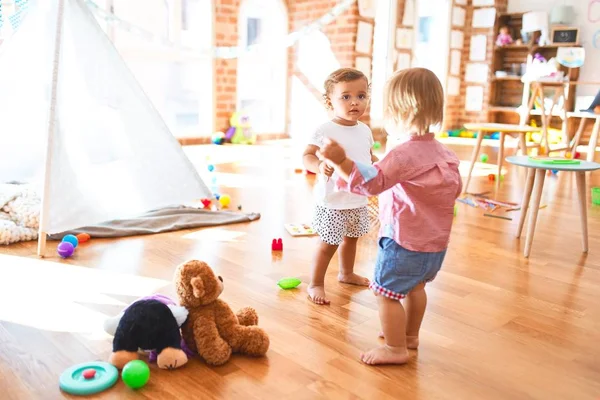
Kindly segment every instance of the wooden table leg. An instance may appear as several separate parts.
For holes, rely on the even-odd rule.
[[[498,194],[500,185],[504,155],[504,150],[505,134],[504,132],[500,132],[499,145],[499,150],[497,163],[498,167],[498,173],[496,179],[496,195]]]
[[[471,178],[473,169],[478,157],[483,138],[484,135],[482,131],[478,131],[477,141],[473,150],[470,168],[468,174],[466,182],[463,188],[463,193],[467,193],[467,191]]]
[[[586,176],[585,172],[576,172],[576,178],[578,193],[579,201],[580,215],[582,234],[582,238],[583,252],[586,253],[588,252],[588,240],[587,217],[587,199]]]
[[[526,185],[521,205],[521,210],[519,222],[516,237],[520,238],[522,231],[528,208],[534,183],[535,177],[535,169],[531,168],[528,168],[527,171]]]
[[[533,195],[530,214],[525,247],[524,254],[527,259],[530,254],[536,225],[539,208],[543,191],[543,187],[546,174],[546,170],[542,169],[536,169],[535,174],[535,182],[533,190]]]
[[[587,161],[592,162],[594,161],[595,153],[598,140],[598,138],[600,131],[600,118],[596,118],[596,120],[590,137],[588,154],[587,155]]]
[[[519,136],[519,141],[521,149],[521,154],[525,156],[528,154],[527,149],[526,134],[524,133],[520,133]]]
[[[582,117],[577,131],[573,139],[573,144],[570,149],[571,153],[571,159],[575,159],[575,153],[577,152],[577,148],[579,144],[582,134],[585,128],[586,122],[586,118]]]

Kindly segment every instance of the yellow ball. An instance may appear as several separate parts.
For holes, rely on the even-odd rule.
[[[226,207],[230,204],[231,200],[230,196],[226,194],[220,196],[219,201],[221,205],[221,206]]]

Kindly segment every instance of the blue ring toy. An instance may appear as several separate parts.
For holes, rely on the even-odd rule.
[[[59,383],[60,389],[70,394],[77,395],[88,395],[98,393],[108,389],[117,382],[119,374],[116,367],[106,362],[98,361],[78,364],[65,370],[61,375],[59,379]],[[92,379],[87,379],[83,377],[83,372],[89,369],[93,369],[97,372]]]

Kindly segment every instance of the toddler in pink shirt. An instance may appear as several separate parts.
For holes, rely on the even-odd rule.
[[[351,192],[368,196],[379,195],[380,219],[379,248],[373,281],[370,286],[377,296],[385,345],[373,349],[361,355],[362,361],[368,364],[403,364],[409,360],[408,349],[417,349],[419,332],[427,301],[425,285],[435,278],[442,265],[448,245],[453,219],[454,204],[462,189],[458,156],[436,140],[428,127],[442,122],[444,97],[442,85],[433,72],[422,67],[399,71],[388,81],[386,89],[386,116],[396,127],[410,133],[405,140],[389,152],[384,159],[374,165],[365,164],[348,159],[345,150],[336,142],[329,140],[320,150],[320,155],[332,165],[340,177],[339,186]],[[399,300],[405,299],[406,310]]]

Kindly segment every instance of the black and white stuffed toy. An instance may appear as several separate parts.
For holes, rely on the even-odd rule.
[[[155,360],[160,368],[167,369],[174,369],[182,366],[187,362],[189,351],[183,342],[181,337],[180,328],[187,318],[188,312],[184,307],[177,306],[175,302],[166,296],[157,294],[137,300],[118,315],[105,321],[104,328],[106,332],[114,336],[113,343],[113,351],[109,360],[112,364],[121,370],[128,362],[138,358],[138,350],[150,351],[149,359],[151,363]]]

